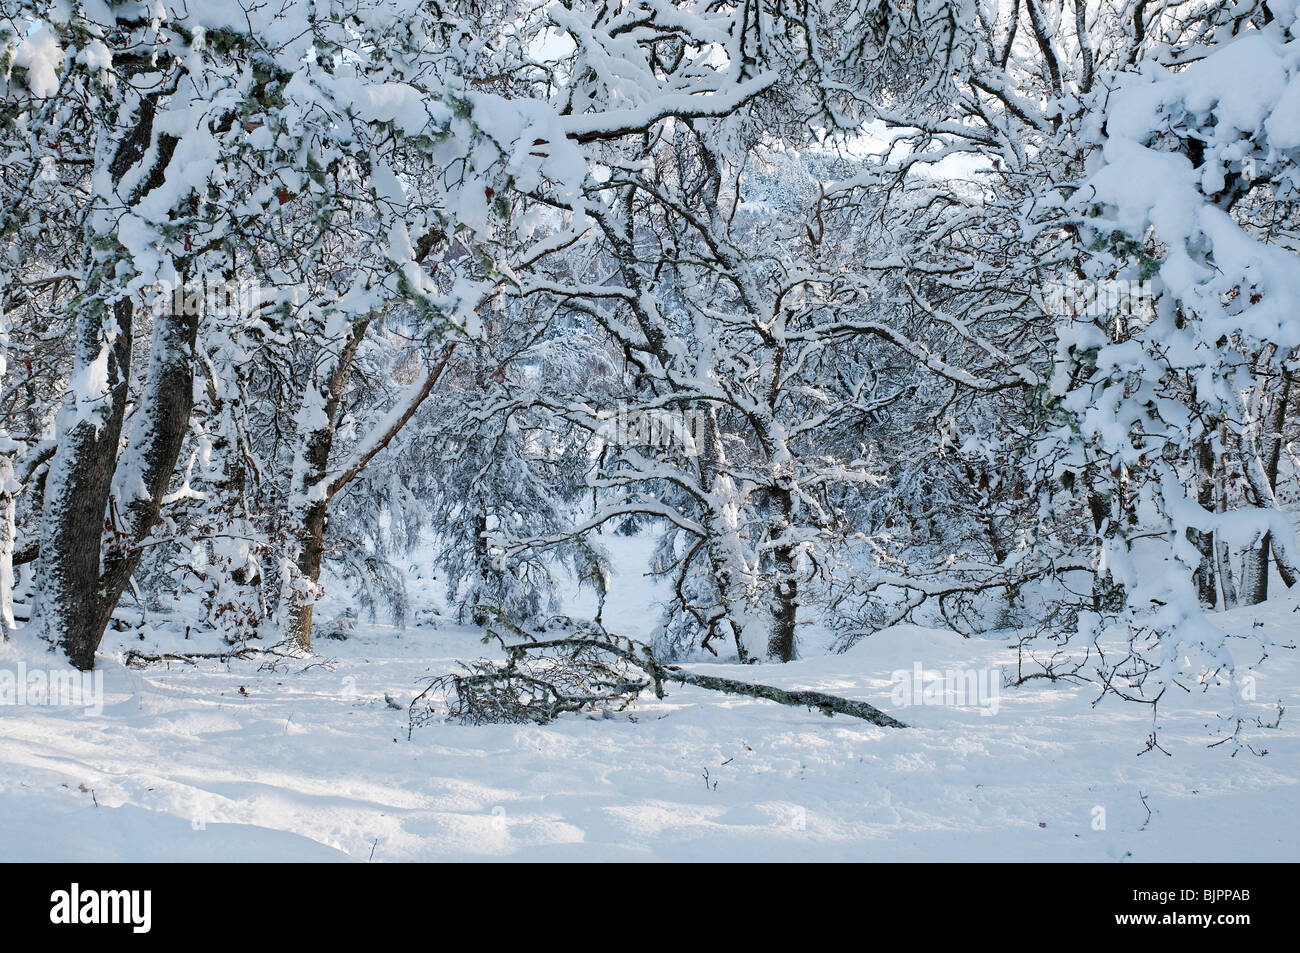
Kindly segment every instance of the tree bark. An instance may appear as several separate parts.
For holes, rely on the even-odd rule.
[[[104,294],[113,288],[121,262],[112,253],[93,267],[77,321],[72,384],[64,399],[57,450],[50,463],[42,498],[42,523],[38,573],[41,587],[39,611],[46,638],[62,647],[74,667],[89,671],[112,613],[139,561],[138,544],[153,526],[185,434],[192,400],[192,345],[198,315],[163,314],[158,318],[148,381],[138,409],[143,431],[133,437],[130,461],[140,461],[140,469],[124,476],[128,498],[121,513],[107,514],[118,466],[118,453],[129,389],[135,311],[130,297],[106,303]],[[155,105],[163,93],[158,90],[140,101],[135,123],[119,142],[107,172],[115,187],[155,144],[155,164],[127,200],[131,205],[161,184],[177,143],[173,136],[154,136]]]
[[[1201,561],[1194,574],[1199,600],[1206,608],[1214,608],[1217,603],[1217,584],[1215,567],[1214,534],[1195,529],[1193,540],[1201,555]],[[1208,436],[1196,446],[1197,498],[1202,509],[1208,513],[1214,511],[1214,475],[1215,457]]]
[[[794,546],[786,542],[777,546],[774,551],[774,568],[776,575],[773,596],[773,626],[768,645],[768,655],[770,660],[784,662],[793,661],[796,655],[796,635],[798,600],[798,580],[796,574]],[[792,494],[788,488],[782,487],[773,494],[779,520],[774,527],[779,535],[787,537],[792,528]]]
[[[58,450],[51,462],[44,500],[38,575],[41,581],[40,614],[47,638],[62,648],[74,666],[85,671],[93,668],[95,654],[106,623],[100,593],[101,549],[106,509],[115,471],[129,382],[133,309],[130,301],[123,299],[110,306],[92,302],[78,318],[74,375],[81,381],[90,381],[92,365],[106,360],[106,392],[88,408],[79,407],[86,395],[68,392],[63,412],[74,420],[60,436]]]
[[[159,520],[162,505],[184,443],[193,405],[195,361],[194,349],[200,315],[183,308],[159,315],[155,320],[148,375],[133,419],[138,422],[131,430],[124,460],[131,469],[118,475],[117,502],[121,509],[122,525],[110,533],[103,559],[103,576],[100,587],[101,610],[98,631],[101,637],[113,611],[139,565],[142,553],[139,543],[147,537]]]
[[[866,702],[848,699],[815,691],[790,690],[714,676],[692,673],[674,666],[662,666],[664,679],[716,691],[770,700],[786,705],[817,708],[827,715],[842,714],[863,719],[879,726],[901,728],[908,726]]]
[[[1291,387],[1291,377],[1283,369],[1279,391],[1272,396],[1264,420],[1264,433],[1260,441],[1261,467],[1269,489],[1275,494],[1284,428]],[[1247,553],[1244,569],[1250,585],[1243,585],[1242,601],[1247,604],[1257,604],[1266,600],[1268,591],[1269,558],[1272,553],[1285,584],[1289,587],[1295,585],[1296,577],[1276,551],[1271,533],[1265,533],[1258,547]]]

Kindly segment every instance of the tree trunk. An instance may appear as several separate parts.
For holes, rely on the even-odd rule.
[[[1266,430],[1262,442],[1262,467],[1270,489],[1275,493],[1282,445],[1284,441],[1283,435],[1292,382],[1291,376],[1283,368],[1280,392],[1273,397],[1266,418]],[[1296,575],[1277,553],[1271,534],[1265,534],[1258,550],[1257,558],[1261,561],[1258,603],[1267,598],[1268,564],[1269,553],[1273,555],[1285,585],[1289,588],[1296,584]]]
[[[61,646],[74,666],[89,671],[108,621],[139,560],[138,544],[153,526],[184,436],[192,400],[192,372],[186,340],[191,347],[198,316],[161,315],[156,330],[149,380],[137,411],[144,430],[134,438],[129,460],[140,461],[140,470],[126,475],[122,486],[128,496],[121,526],[107,512],[118,464],[118,452],[129,389],[134,310],[130,297],[105,304],[105,293],[114,287],[123,262],[111,253],[93,267],[77,321],[73,373],[58,425],[58,444],[43,487],[39,564],[41,624],[48,639]],[[135,123],[119,142],[107,174],[115,187],[124,181],[128,172],[154,149],[152,168],[126,200],[130,206],[161,184],[178,140],[168,135],[154,136],[155,105],[165,92],[157,90],[139,102]]]
[[[1255,506],[1281,511],[1275,495],[1278,470],[1292,379],[1283,368],[1279,391],[1269,397],[1259,425],[1262,433],[1257,436],[1250,435],[1241,441],[1241,461],[1248,485],[1254,496]],[[1267,596],[1268,556],[1272,554],[1283,582],[1289,587],[1294,586],[1297,578],[1295,559],[1286,542],[1267,532],[1256,549],[1247,554],[1244,571],[1250,578],[1249,592],[1241,596],[1248,605],[1262,602]]]
[[[107,417],[103,426],[84,418],[62,437],[51,471],[62,483],[47,488],[41,550],[42,614],[49,635],[63,646],[74,666],[89,671],[107,625],[141,558],[140,543],[155,525],[187,431],[193,397],[193,351],[198,315],[166,313],[156,318],[150,368],[124,458],[134,469],[118,475],[118,446],[127,398],[133,312],[129,299],[114,304],[116,344],[110,350],[110,393],[107,405],[93,411]],[[100,334],[98,321],[87,321],[82,342],[88,352]],[[105,516],[111,496],[114,513]],[[119,493],[113,494],[116,475]]]
[[[1239,604],[1239,594],[1232,568],[1231,551],[1227,543],[1223,542],[1216,530],[1214,537],[1216,568],[1222,592],[1224,608],[1231,609]],[[1216,513],[1223,514],[1227,512],[1227,482],[1226,477],[1227,463],[1226,454],[1217,458],[1214,479]],[[1223,428],[1224,442],[1228,442],[1227,428]]]
[[[793,661],[796,656],[796,635],[798,600],[798,581],[796,572],[794,547],[787,542],[777,546],[774,551],[774,568],[776,576],[773,595],[773,624],[768,644],[768,656],[770,660],[784,662]],[[778,516],[773,528],[778,539],[784,537],[788,540],[791,532],[792,496],[789,488],[780,488],[773,494]]]
[[[353,323],[334,363],[324,381],[309,383],[302,416],[306,426],[300,433],[299,459],[295,463],[294,492],[297,498],[293,515],[296,548],[295,569],[313,590],[305,595],[291,594],[287,623],[288,633],[304,651],[311,648],[315,587],[318,582],[322,563],[330,493],[328,466],[335,435],[335,425],[342,397],[356,353],[369,323],[367,318]]]
[[[16,627],[13,608],[15,521],[15,494],[19,486],[14,478],[12,462],[6,448],[0,446],[0,640],[8,640],[10,631]],[[9,441],[8,435],[0,430],[0,444]]]
[[[1194,531],[1193,541],[1201,554],[1201,561],[1194,574],[1199,600],[1207,608],[1214,608],[1217,603],[1216,559],[1213,534],[1198,529]],[[1197,482],[1197,498],[1202,509],[1207,513],[1214,512],[1214,482],[1213,478],[1215,461],[1212,445],[1207,437],[1198,444],[1196,450]]]
[[[118,475],[114,496],[121,512],[122,524],[111,532],[106,546],[100,593],[102,602],[100,635],[141,560],[142,552],[138,544],[148,536],[160,518],[162,504],[184,444],[193,404],[195,358],[194,349],[200,315],[183,308],[156,317],[150,351],[150,368],[136,409],[124,461],[133,468]]]
[[[699,458],[699,477],[701,485],[707,487],[710,498],[702,522],[706,532],[705,552],[713,582],[726,623],[730,627],[738,658],[742,663],[757,662],[768,640],[764,639],[756,645],[746,636],[755,623],[746,603],[745,582],[746,575],[733,518],[713,501],[729,499],[736,492],[724,470],[725,454],[718,427],[716,409],[707,407],[704,419],[704,438]]]
[[[1096,469],[1091,465],[1084,468],[1083,473],[1087,504],[1092,521],[1095,539],[1094,550],[1094,565],[1099,567],[1104,543],[1102,532],[1107,525],[1107,518],[1111,520],[1109,529],[1112,534],[1117,530],[1119,517],[1118,508],[1111,505],[1117,494],[1104,492],[1097,488]],[[1109,573],[1096,568],[1092,574],[1091,603],[1095,611],[1117,611],[1123,607],[1126,594]]]
[[[791,690],[715,676],[692,673],[679,666],[661,666],[663,679],[726,693],[769,700],[790,706],[816,708],[826,715],[841,714],[862,719],[883,727],[904,728],[906,725],[866,702],[842,698],[817,691]]]
[[[21,488],[14,475],[12,453],[21,446],[10,438],[7,430],[0,429],[0,640],[8,640],[10,631],[15,628],[13,608],[15,525],[15,495]],[[8,328],[4,314],[0,312],[0,382],[3,382],[7,370],[9,337]]]
[[[1268,594],[1268,573],[1271,542],[1271,533],[1265,533],[1259,545],[1246,552],[1243,558],[1242,575],[1242,583],[1239,593],[1239,598],[1243,604],[1252,605],[1264,602]]]
[[[337,472],[328,469],[335,436],[335,423],[357,350],[371,321],[366,318],[355,322],[324,387],[308,393],[307,400],[319,406],[320,414],[307,414],[311,425],[301,436],[303,450],[295,466],[294,490],[299,494],[296,569],[314,588],[319,580],[324,550],[324,539],[330,501],[349,482],[356,477],[411,419],[439,381],[458,345],[454,342],[444,348],[436,364],[408,388],[398,406],[400,411],[368,445],[367,449],[350,460]],[[287,628],[290,634],[304,650],[310,650],[315,593],[306,598],[295,598],[290,605]]]
[[[323,500],[306,508],[300,530],[301,534],[297,566],[298,572],[314,586],[319,580],[323,551],[323,536],[327,519],[328,502]],[[303,650],[310,650],[312,641],[314,606],[314,596],[309,599],[294,600],[289,611],[288,633]]]
[[[39,611],[46,637],[64,650],[72,664],[83,671],[93,668],[95,652],[107,622],[100,595],[101,548],[106,509],[114,475],[128,389],[133,314],[130,300],[123,299],[108,307],[95,301],[79,316],[72,384],[60,416],[66,418],[47,478],[42,517],[41,542],[38,573],[41,586]],[[97,396],[77,392],[96,376],[101,362],[105,365],[105,391]]]

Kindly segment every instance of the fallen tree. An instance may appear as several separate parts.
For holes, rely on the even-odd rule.
[[[859,718],[879,726],[901,728],[906,725],[866,702],[809,690],[791,690],[694,672],[658,661],[648,645],[607,631],[599,623],[556,619],[547,627],[567,630],[560,638],[539,639],[488,609],[482,611],[489,617],[487,641],[498,640],[507,655],[503,660],[482,659],[466,664],[465,671],[434,677],[409,706],[410,726],[408,733],[442,715],[461,724],[520,723],[546,724],[567,712],[625,711],[648,689],[658,698],[665,697],[665,683],[675,683],[818,710],[829,716],[839,714]]]

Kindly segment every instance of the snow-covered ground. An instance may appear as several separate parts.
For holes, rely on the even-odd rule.
[[[1276,717],[1279,698],[1288,710],[1276,728],[1251,727],[1252,751],[1209,746],[1223,695],[1184,696],[1168,711],[1160,742],[1172,755],[1143,750],[1151,722],[1146,707],[1107,699],[1094,708],[1093,688],[1039,680],[1008,689],[965,706],[898,705],[896,672],[1010,669],[1016,656],[1004,639],[966,639],[949,632],[904,625],[865,640],[845,656],[814,655],[791,665],[746,667],[740,674],[752,681],[822,690],[870,701],[910,724],[904,731],[684,686],[615,718],[568,716],[548,726],[465,726],[435,723],[408,732],[406,706],[427,675],[490,652],[469,629],[438,620],[403,630],[363,622],[347,641],[320,640],[313,659],[123,667],[120,654],[101,653],[105,704],[101,715],[70,707],[0,706],[0,860],[276,859],[386,861],[449,859],[1256,860],[1300,860],[1300,724],[1293,714],[1300,684],[1300,651],[1276,650],[1257,676],[1258,716],[1266,724]],[[1294,643],[1300,627],[1297,597],[1286,597],[1218,617],[1230,630]],[[654,622],[645,588],[634,586],[610,605],[609,627],[643,635]],[[0,648],[0,668],[52,668],[57,659],[22,641]],[[160,638],[143,645],[128,631],[114,646],[168,647]],[[735,676],[735,665],[695,666]]]

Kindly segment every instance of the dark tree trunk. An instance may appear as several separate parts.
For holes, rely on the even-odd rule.
[[[299,573],[314,586],[319,580],[323,557],[330,493],[328,468],[335,437],[335,425],[343,393],[350,375],[354,358],[370,321],[362,320],[353,324],[337,360],[328,377],[319,387],[322,398],[323,418],[320,426],[304,435],[303,461],[304,465],[302,484],[294,488],[304,501],[298,509],[296,531],[298,550],[296,564]],[[288,615],[288,633],[305,651],[311,647],[314,606],[314,597],[292,603]]]
[[[59,621],[61,643],[74,665],[84,670],[93,668],[94,656],[116,606],[141,560],[139,544],[155,525],[187,431],[193,396],[193,349],[198,320],[197,315],[165,314],[158,317],[152,346],[150,371],[136,414],[140,423],[131,436],[126,458],[140,468],[126,476],[129,499],[120,501],[121,509],[105,517],[118,464],[117,452],[126,400],[132,317],[131,303],[126,299],[115,304],[117,340],[110,363],[110,423],[97,429],[88,422],[81,423],[61,440],[60,453],[69,452],[65,487],[52,499],[42,545],[42,596],[48,603],[48,618]]]
[[[127,475],[129,494],[137,478],[144,491],[120,502],[122,525],[110,534],[105,551],[101,588],[100,637],[143,555],[138,544],[147,537],[159,520],[162,504],[183,446],[193,405],[194,375],[194,351],[199,315],[181,312],[158,315],[151,344],[149,372],[136,414],[140,422],[131,433],[126,460],[140,469]]]
[[[298,571],[314,585],[319,579],[324,546],[323,539],[327,518],[328,503],[320,500],[305,509],[303,522],[300,528],[301,542],[297,565]],[[304,650],[311,649],[314,609],[314,600],[293,603],[289,615],[289,633]]]
[[[1266,423],[1266,432],[1263,442],[1263,469],[1270,489],[1276,491],[1278,472],[1286,417],[1291,391],[1292,377],[1283,369],[1280,391],[1271,402]],[[1276,552],[1271,535],[1266,534],[1259,548],[1263,565],[1261,574],[1263,594],[1258,602],[1267,597],[1268,553],[1273,552],[1283,582],[1289,588],[1296,584],[1296,576]]]
[[[43,487],[39,577],[41,581],[41,613],[47,636],[61,646],[74,666],[89,671],[112,613],[140,559],[138,545],[154,524],[187,427],[192,399],[192,348],[198,316],[161,315],[155,338],[149,379],[138,410],[144,431],[133,438],[130,459],[141,464],[127,483],[131,497],[122,513],[107,513],[118,463],[118,452],[130,382],[130,361],[134,330],[134,308],[128,297],[106,306],[103,295],[113,287],[119,262],[111,256],[92,271],[90,291],[77,322],[75,375],[66,406],[77,415],[60,438]],[[167,134],[154,138],[153,124],[160,91],[140,101],[135,124],[120,142],[107,172],[115,185],[157,145],[153,167],[127,201],[130,205],[161,184],[177,140]],[[95,382],[99,373],[91,373],[101,356],[106,357],[106,392],[83,419],[77,404],[87,396],[77,390]],[[148,497],[136,498],[141,481]]]
[[[794,546],[782,544],[774,550],[774,567],[776,578],[773,595],[773,625],[768,644],[768,658],[773,661],[788,662],[794,660],[796,651],[796,635],[798,600],[798,580],[796,574]],[[792,510],[792,495],[788,488],[781,488],[774,492],[773,497],[777,508],[778,518],[773,528],[778,537],[788,537],[791,530]]]
[[[424,382],[411,393],[401,414],[374,440],[367,453],[339,472],[331,473],[329,465],[335,437],[335,424],[357,351],[372,319],[366,318],[354,323],[337,361],[322,389],[323,424],[304,436],[303,479],[295,489],[305,501],[297,511],[298,572],[314,586],[318,582],[323,561],[324,541],[330,502],[337,493],[362,471],[372,458],[383,449],[412,417],[437,383],[456,349],[454,342],[443,350],[435,366],[426,376]],[[314,610],[314,598],[293,602],[288,611],[288,632],[303,649],[310,649]]]
[[[97,419],[81,419],[63,433],[47,480],[38,573],[41,581],[41,613],[49,637],[60,645],[74,666],[85,671],[93,668],[95,653],[107,622],[100,590],[101,548],[107,504],[113,481],[128,391],[132,326],[132,303],[127,299],[108,307],[99,306],[78,319],[79,366],[88,366],[107,338],[107,394],[103,404],[92,412]],[[75,391],[65,399],[71,404],[79,400]]]

